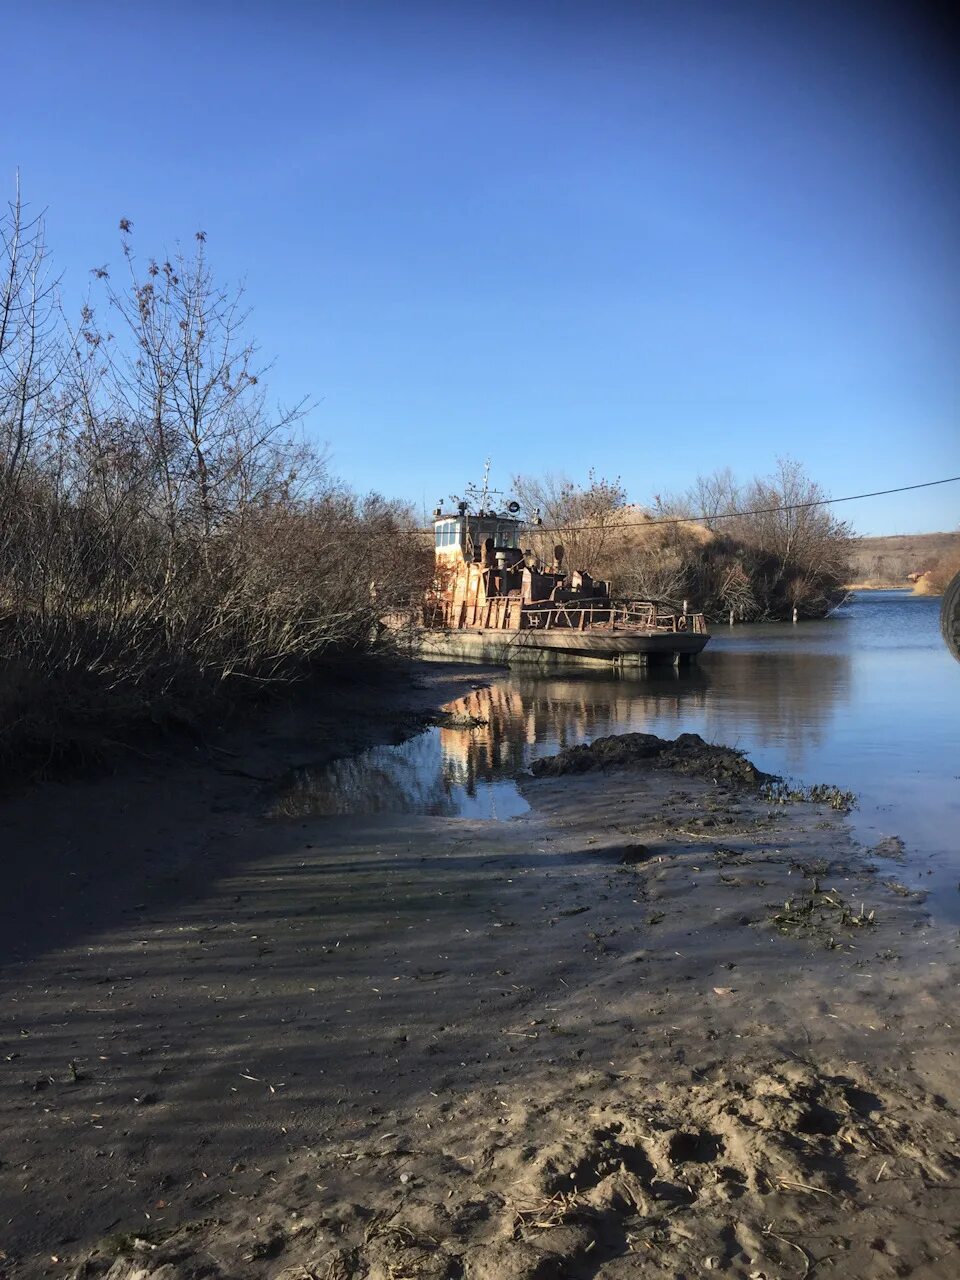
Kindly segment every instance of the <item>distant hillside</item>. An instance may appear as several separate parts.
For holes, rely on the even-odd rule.
[[[925,534],[908,534],[861,538],[855,545],[850,558],[854,571],[850,586],[912,586],[911,575],[921,575],[937,567],[942,560],[960,558],[960,531]]]

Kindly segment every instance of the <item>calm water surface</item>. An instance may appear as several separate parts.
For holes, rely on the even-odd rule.
[[[931,905],[941,917],[960,920],[960,665],[949,655],[939,635],[939,601],[898,592],[858,593],[826,621],[717,629],[697,668],[615,678],[605,673],[510,674],[454,704],[488,721],[478,729],[431,729],[401,746],[376,748],[318,773],[303,772],[282,803],[287,812],[424,812],[504,819],[527,809],[512,778],[535,758],[606,734],[640,730],[671,737],[685,730],[744,749],[760,768],[809,783],[823,781],[857,792],[861,805],[851,816],[856,836],[870,847],[889,834],[905,841],[907,864],[890,869],[900,878],[931,891]]]

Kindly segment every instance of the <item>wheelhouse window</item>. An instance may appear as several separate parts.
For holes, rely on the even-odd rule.
[[[435,545],[437,549],[446,549],[460,544],[461,538],[461,520],[446,520],[438,523],[435,528]]]

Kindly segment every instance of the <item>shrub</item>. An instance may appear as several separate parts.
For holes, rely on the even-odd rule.
[[[201,233],[191,253],[137,267],[128,221],[121,224],[126,286],[115,286],[106,267],[95,271],[104,317],[88,302],[75,329],[59,324],[41,222],[27,222],[16,200],[1,228],[0,362],[0,751],[60,748],[91,727],[168,718],[209,699],[297,678],[335,655],[374,653],[390,644],[377,619],[426,585],[430,567],[407,507],[375,496],[360,500],[329,477],[324,458],[297,435],[304,404],[280,412],[268,409],[255,347],[244,338],[241,299],[214,284]]]

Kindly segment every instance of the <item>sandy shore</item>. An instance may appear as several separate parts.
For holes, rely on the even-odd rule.
[[[856,848],[840,814],[824,805],[770,803],[757,792],[648,766],[524,781],[530,814],[504,823],[396,815],[270,818],[271,778],[345,745],[390,739],[479,678],[471,669],[425,668],[404,693],[344,691],[325,705],[285,712],[180,760],[141,761],[108,778],[39,787],[0,806],[0,842],[20,893],[4,896],[0,1103],[0,1276],[200,1277],[443,1278],[653,1277],[954,1276],[960,1273],[960,1081],[957,1063],[957,936],[930,924],[920,903],[897,888],[896,863]]]

